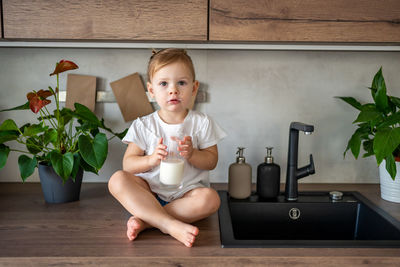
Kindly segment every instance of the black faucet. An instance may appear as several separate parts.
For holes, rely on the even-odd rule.
[[[307,176],[315,173],[314,161],[312,156],[310,153],[310,164],[298,169],[298,147],[299,131],[302,131],[306,134],[311,134],[314,130],[314,126],[298,122],[293,122],[290,124],[289,139],[288,157],[287,166],[287,173],[285,189],[285,199],[288,201],[296,201],[298,197],[298,184],[297,180]]]

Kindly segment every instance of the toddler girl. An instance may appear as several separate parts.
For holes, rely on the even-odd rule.
[[[147,228],[155,227],[172,236],[188,247],[192,246],[200,230],[191,223],[210,216],[218,210],[220,202],[217,192],[209,187],[209,170],[216,168],[218,157],[217,142],[225,136],[223,130],[208,116],[200,112],[189,110],[199,87],[199,82],[195,80],[195,74],[192,61],[185,50],[170,48],[155,52],[149,60],[147,89],[151,97],[155,99],[160,108],[152,114],[136,119],[132,124],[123,140],[128,146],[123,159],[123,170],[118,171],[111,176],[108,185],[111,193],[132,215],[127,223],[127,235],[130,240],[134,240],[140,232]],[[168,141],[174,138],[178,132],[184,132],[184,137],[179,141],[178,150],[185,163],[181,188],[173,188],[164,186],[159,179],[161,161],[166,159]]]

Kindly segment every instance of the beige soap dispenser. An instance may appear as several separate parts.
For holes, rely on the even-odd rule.
[[[237,152],[238,156],[236,159],[236,163],[232,163],[229,168],[228,190],[230,197],[238,199],[243,199],[247,198],[251,195],[252,177],[252,173],[251,166],[245,162],[245,158],[243,154],[244,147],[239,147]]]

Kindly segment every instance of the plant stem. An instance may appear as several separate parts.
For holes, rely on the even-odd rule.
[[[72,136],[73,123],[73,119],[71,119],[71,121],[69,123],[69,127],[68,134],[67,136],[70,142],[69,141],[69,145],[72,146],[73,141]]]
[[[40,115],[42,119],[42,121],[45,125],[46,124],[45,121],[44,116],[43,118],[43,114],[45,117],[46,115],[44,111],[42,111],[42,108],[40,111]],[[52,121],[49,120],[49,124],[50,123],[53,128],[54,126],[53,124]]]
[[[42,117],[42,122],[45,123],[43,116],[44,115],[45,115],[43,111],[42,110],[41,108],[39,111],[39,112],[41,119]]]
[[[57,81],[56,96],[56,105],[58,113],[57,112],[58,117],[57,115],[57,121],[59,117],[59,74],[56,74]]]
[[[75,137],[82,135],[81,134],[84,132],[82,131],[77,131],[73,137],[72,136],[71,141],[73,141],[73,142],[69,150],[69,151],[73,151],[72,150],[76,145],[77,144],[79,139]],[[76,139],[75,140],[75,141],[72,140]]]
[[[51,115],[49,111],[45,105],[44,107],[46,111],[49,115],[47,116],[49,121],[54,128],[56,129],[56,126],[54,122],[51,117]]]
[[[78,141],[78,139],[76,139],[73,143],[73,145],[72,143],[69,149],[68,152],[71,152],[75,147]]]
[[[56,76],[57,80],[57,85],[56,92],[57,96],[56,98],[57,116],[57,147],[58,147],[61,153],[62,149],[62,144],[60,128],[60,117],[59,100],[59,75],[57,72]]]
[[[73,137],[70,139],[75,139],[75,138],[85,132],[81,131],[83,130],[78,130],[80,131],[77,131]]]
[[[33,144],[30,144],[30,145],[35,147],[41,151],[45,152],[46,153],[50,151],[52,151],[47,148],[48,147],[42,146],[40,146],[36,144],[31,143]],[[16,139],[15,141],[26,146],[27,144],[27,142],[24,142],[24,141],[20,139]],[[34,155],[33,153],[29,152],[29,153],[33,155]],[[24,152],[24,153],[28,153],[28,152]]]
[[[17,126],[18,129],[18,131],[23,137],[24,135],[18,127]]]

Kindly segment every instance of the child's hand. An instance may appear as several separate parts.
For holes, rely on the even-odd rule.
[[[191,136],[185,136],[183,140],[179,141],[178,151],[180,151],[180,155],[187,160],[190,159],[193,153],[193,147],[192,140]]]
[[[155,149],[153,153],[149,158],[149,165],[153,167],[157,166],[160,164],[161,160],[164,160],[168,154],[166,150],[167,146],[163,144],[163,138],[160,138]]]

